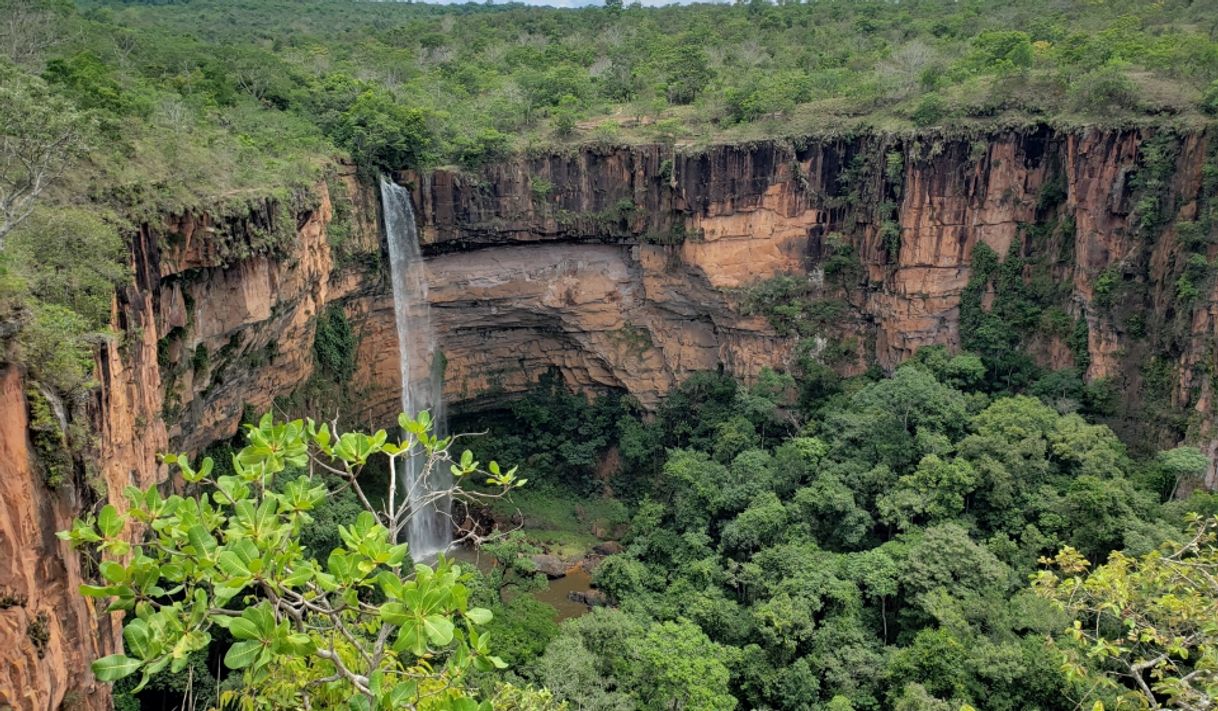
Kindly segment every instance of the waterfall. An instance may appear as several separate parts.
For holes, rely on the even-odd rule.
[[[424,410],[430,411],[434,425],[433,434],[445,435],[445,416],[442,398],[443,357],[438,352],[431,326],[426,277],[410,195],[406,189],[383,176],[380,181],[385,230],[388,247],[400,361],[401,410],[412,417]],[[442,464],[429,474],[425,471],[426,455],[417,454],[405,458],[398,474],[398,487],[413,513],[406,529],[406,537],[413,558],[418,561],[446,550],[451,542],[450,500],[446,497],[429,504],[424,502],[432,492],[447,490],[451,485],[451,472]]]

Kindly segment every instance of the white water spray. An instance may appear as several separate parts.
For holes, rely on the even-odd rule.
[[[380,183],[400,355],[401,409],[411,417],[426,409],[431,415],[434,435],[445,435],[445,415],[442,397],[443,364],[431,326],[426,277],[410,195],[406,189],[382,176]],[[404,498],[413,513],[405,531],[412,558],[422,560],[445,550],[451,545],[450,499],[446,496],[429,502],[436,492],[449,490],[452,475],[443,464],[430,472],[426,471],[426,454],[417,453],[404,459],[404,470],[399,472],[398,486],[405,490]]]

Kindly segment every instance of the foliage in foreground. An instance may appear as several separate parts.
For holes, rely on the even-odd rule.
[[[163,497],[157,488],[127,490],[128,510],[106,505],[95,520],[79,520],[60,537],[99,552],[103,584],[82,586],[83,595],[112,600],[109,609],[126,611],[125,652],[97,660],[92,667],[99,680],[114,681],[141,672],[140,687],[165,669],[177,674],[215,640],[230,641],[222,660],[226,668],[241,673],[241,687],[220,697],[244,708],[485,709],[466,688],[468,674],[506,666],[490,650],[483,626],[491,621],[492,612],[469,604],[468,578],[457,564],[441,558],[435,565],[411,564],[406,543],[396,543],[408,519],[448,496],[486,500],[525,483],[492,461],[484,471],[468,452],[454,462],[448,455],[452,439],[432,436],[427,412],[414,419],[399,417],[406,439],[391,443],[385,431],[337,433],[310,420],[275,423],[269,415],[247,429],[248,444],[232,458],[232,474],[212,476],[215,462],[206,458],[197,469],[183,456],[166,456],[188,485],[207,488],[197,495]],[[350,487],[365,508],[354,520],[338,527],[341,545],[328,552],[305,550],[299,534],[331,494]],[[448,466],[458,482],[484,476],[489,493],[457,487],[431,493],[412,509],[397,488],[395,471],[411,456],[425,458],[427,472]],[[357,476],[374,458],[386,459],[390,477],[387,497],[380,507],[372,505]],[[133,545],[129,535],[144,532]]]
[[[1194,515],[1189,530],[1191,538],[1184,543],[1171,542],[1138,558],[1115,551],[1106,563],[1088,573],[1089,561],[1070,547],[1045,562],[1057,568],[1062,576],[1045,570],[1035,580],[1035,590],[1075,618],[1067,636],[1060,643],[1069,676],[1096,684],[1117,695],[1116,709],[1172,708],[1184,711],[1204,711],[1218,706],[1218,545],[1218,517],[1206,519]]]

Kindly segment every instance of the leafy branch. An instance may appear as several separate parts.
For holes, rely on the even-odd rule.
[[[1207,711],[1218,706],[1218,530],[1218,517],[1205,519],[1193,513],[1190,522],[1190,539],[1183,544],[1171,543],[1138,559],[1115,551],[1106,563],[1087,574],[1090,562],[1077,551],[1069,547],[1042,562],[1057,568],[1064,576],[1044,570],[1034,578],[1034,589],[1074,617],[1074,622],[1057,644],[1063,655],[1065,673],[1074,681],[1090,683],[1113,697],[1118,708],[1172,708],[1187,711]],[[1092,671],[1096,665],[1108,673],[1097,675]],[[1096,708],[1103,710],[1103,702],[1098,700]]]
[[[93,546],[100,552],[102,585],[82,585],[83,595],[111,600],[108,610],[129,613],[123,632],[125,651],[95,661],[92,671],[104,682],[142,673],[137,691],[162,670],[182,671],[192,655],[212,645],[218,627],[234,640],[222,659],[227,668],[243,674],[243,688],[221,699],[248,707],[329,707],[338,703],[354,709],[483,709],[461,683],[466,673],[506,667],[490,650],[488,635],[478,629],[492,620],[490,610],[471,606],[461,567],[442,556],[434,565],[410,564],[407,544],[398,542],[400,532],[411,519],[446,498],[476,500],[500,497],[526,481],[491,461],[484,470],[468,450],[455,460],[448,455],[454,439],[434,437],[427,412],[398,418],[404,438],[392,443],[386,431],[334,433],[330,425],[309,420],[276,423],[269,414],[246,428],[248,444],[232,457],[233,474],[215,475],[215,463],[208,457],[195,468],[184,454],[164,456],[186,483],[207,488],[200,496],[163,496],[157,488],[127,488],[125,513],[112,505],[58,535],[76,546]],[[299,544],[300,529],[337,489],[351,487],[366,510],[338,531],[341,542],[321,563]],[[378,508],[362,487],[359,474],[374,457],[387,457],[390,475],[388,495]],[[410,487],[418,487],[443,465],[449,468],[456,484],[412,499]],[[425,462],[422,475],[400,492],[396,473],[411,456]],[[461,485],[472,477],[482,477],[489,490],[472,492]]]

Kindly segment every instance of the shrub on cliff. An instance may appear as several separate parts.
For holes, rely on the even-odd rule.
[[[1208,86],[1203,95],[1201,102],[1202,109],[1208,114],[1212,116],[1218,116],[1218,80],[1215,80]]]
[[[15,276],[13,296],[24,314],[16,339],[19,349],[16,355],[37,379],[66,395],[88,384],[92,376],[95,347],[108,337],[111,307],[115,288],[128,277],[126,246],[114,227],[83,210],[71,208],[53,210],[38,208],[12,233],[4,253],[0,256]]]
[[[341,306],[331,303],[318,317],[313,348],[318,368],[339,384],[348,382],[356,369],[356,350],[358,341]]]

